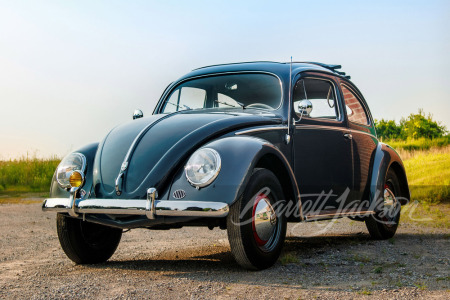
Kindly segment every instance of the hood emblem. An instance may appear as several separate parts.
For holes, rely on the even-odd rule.
[[[127,169],[128,165],[128,162],[126,161],[122,163],[120,171],[121,170],[123,172]]]

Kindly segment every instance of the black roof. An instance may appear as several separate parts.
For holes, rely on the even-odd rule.
[[[270,71],[278,74],[282,73],[283,74],[290,71],[290,62],[255,61],[253,62],[244,62],[221,64],[207,66],[195,69],[184,77],[187,77],[212,73],[239,71]],[[309,70],[326,72],[341,76],[349,80],[351,76],[346,76],[344,72],[336,71],[341,68],[341,65],[334,65],[315,62],[292,62],[292,69],[293,73],[296,73]]]

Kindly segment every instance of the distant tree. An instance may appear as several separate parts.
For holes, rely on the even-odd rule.
[[[432,114],[425,115],[423,109],[419,109],[419,114],[411,114],[405,119],[401,118],[400,125],[403,132],[406,137],[415,139],[420,138],[427,138],[431,139],[440,137],[444,136],[447,132],[445,126],[441,125],[437,122],[432,120]]]
[[[430,139],[442,137],[448,132],[446,127],[433,120],[431,114],[425,115],[423,109],[419,109],[418,114],[411,114],[406,118],[401,118],[399,125],[393,120],[387,120],[383,119],[379,120],[375,120],[376,131],[378,136],[383,139],[399,139],[403,140],[410,139],[426,138]]]
[[[403,139],[402,136],[402,128],[401,126],[396,124],[397,123],[393,120],[388,120],[383,119],[379,120],[375,120],[377,134],[380,138],[385,139]]]

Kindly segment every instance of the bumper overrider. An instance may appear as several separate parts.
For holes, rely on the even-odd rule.
[[[158,216],[191,217],[214,217],[218,218],[227,216],[229,211],[229,207],[227,203],[219,202],[189,201],[181,201],[155,200],[158,196],[157,192],[155,188],[149,188],[147,191],[147,199],[77,199],[77,188],[71,188],[69,198],[51,198],[44,200],[42,207],[42,211],[51,211],[63,213],[67,213],[73,217],[77,217],[81,214],[95,214],[118,215],[144,215],[149,219],[154,219]]]

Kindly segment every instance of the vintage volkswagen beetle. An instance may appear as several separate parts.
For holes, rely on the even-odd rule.
[[[132,121],[114,128],[99,144],[91,144],[70,154],[62,160],[54,175],[49,198],[43,202],[43,211],[57,211],[57,231],[62,248],[70,259],[77,263],[100,263],[110,258],[119,244],[123,229],[138,228],[163,229],[196,226],[220,227],[227,230],[233,256],[241,266],[251,269],[262,269],[273,265],[279,256],[285,238],[287,222],[315,221],[346,216],[366,223],[369,233],[374,239],[386,239],[394,235],[399,222],[401,204],[408,202],[410,195],[403,164],[398,154],[390,147],[377,140],[373,120],[363,96],[345,73],[337,71],[341,66],[316,63],[292,63],[254,62],[210,66],[194,70],[168,86],[151,116],[143,117],[141,111],[136,111]]]

